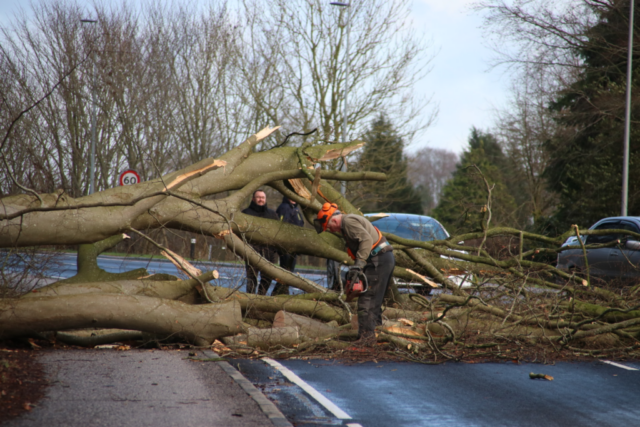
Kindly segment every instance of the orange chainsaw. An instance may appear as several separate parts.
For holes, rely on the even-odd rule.
[[[368,290],[368,284],[367,279],[364,273],[360,272],[356,277],[355,280],[347,279],[345,285],[346,302],[350,302],[354,299]]]

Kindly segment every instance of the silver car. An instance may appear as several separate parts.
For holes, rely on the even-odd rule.
[[[590,275],[605,278],[622,278],[627,279],[640,277],[640,241],[636,238],[628,235],[617,233],[611,234],[580,236],[586,245],[610,243],[615,240],[620,242],[611,247],[592,249],[587,249],[586,254]],[[571,246],[578,248],[565,250],[559,253],[557,260],[557,268],[568,272],[585,273],[585,257],[576,236],[568,238],[562,247]],[[608,217],[597,222],[588,230],[628,230],[640,234],[640,217],[623,216],[625,217]]]

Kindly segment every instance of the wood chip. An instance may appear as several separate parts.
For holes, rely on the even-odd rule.
[[[308,200],[311,200],[311,194],[307,188],[306,188],[301,179],[297,178],[293,179],[288,180],[298,195]]]
[[[402,318],[397,319],[397,320],[407,326],[413,326],[414,324],[414,322],[408,319]]]
[[[428,279],[424,276],[417,273],[410,269],[406,269],[406,271],[407,271],[413,275],[414,275],[426,284],[432,287],[433,288],[437,288],[439,287],[438,284]]]
[[[351,152],[360,148],[366,144],[362,141],[361,143],[350,146],[340,149],[335,149],[329,150],[320,158],[316,160],[320,161],[327,161],[336,159],[347,155]]]
[[[183,258],[175,253],[167,249],[166,251],[162,251],[161,254],[171,261],[178,269],[182,271],[189,276],[196,277],[201,275],[202,271],[194,266]]]

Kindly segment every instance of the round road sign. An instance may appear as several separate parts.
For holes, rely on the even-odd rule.
[[[119,181],[120,186],[127,185],[131,185],[136,184],[140,182],[140,177],[138,173],[134,170],[127,170],[120,174]]]

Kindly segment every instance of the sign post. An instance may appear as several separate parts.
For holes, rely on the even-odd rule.
[[[119,177],[119,185],[121,186],[128,185],[132,185],[140,183],[140,177],[138,173],[134,170],[128,170],[123,172],[122,172]]]

